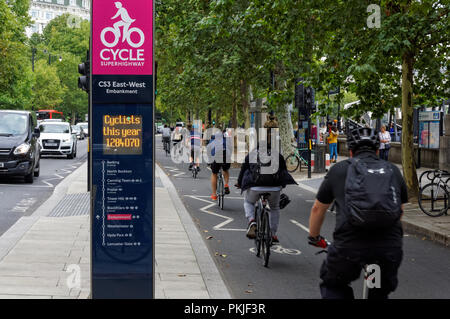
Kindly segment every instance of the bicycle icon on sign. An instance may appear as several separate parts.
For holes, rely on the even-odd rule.
[[[107,27],[101,31],[101,40],[104,45],[109,48],[114,47],[118,44],[120,39],[121,35],[120,27],[123,26],[122,42],[126,41],[131,47],[136,48],[141,47],[145,41],[145,37],[143,31],[136,27],[130,28],[131,24],[137,20],[130,18],[127,10],[123,7],[121,2],[115,2],[115,5],[118,10],[115,16],[110,19],[113,20],[120,16],[121,21],[116,22],[112,27]],[[137,32],[140,37],[140,41],[138,43],[134,43],[131,39],[131,33]],[[105,36],[108,32],[112,32],[115,36],[113,42],[107,42]]]

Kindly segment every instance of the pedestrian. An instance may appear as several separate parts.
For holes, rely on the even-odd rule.
[[[381,126],[379,134],[380,138],[380,150],[379,155],[381,159],[388,161],[388,157],[390,148],[391,138],[390,133],[386,131],[386,127],[384,126],[385,125]]]
[[[379,159],[377,155],[380,143],[379,136],[373,128],[358,128],[350,132],[347,138],[350,158],[331,167],[320,187],[311,211],[309,226],[309,244],[323,249],[328,247],[328,253],[320,271],[320,288],[323,299],[353,299],[354,295],[350,284],[359,278],[363,265],[370,265],[378,268],[375,282],[378,282],[376,288],[368,290],[368,299],[387,299],[389,294],[396,289],[398,283],[397,274],[403,255],[403,232],[400,218],[403,212],[403,206],[408,200],[406,184],[398,167],[391,163]],[[333,242],[330,246],[319,233],[329,207],[334,201],[336,210],[336,225],[333,234]]]
[[[337,142],[338,136],[339,134],[336,126],[334,124],[331,128],[329,135],[327,139],[329,144],[330,154],[330,160],[332,163],[336,163],[337,161]],[[334,161],[333,159],[334,156]]]

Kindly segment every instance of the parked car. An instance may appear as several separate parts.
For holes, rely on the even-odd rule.
[[[72,130],[76,135],[79,140],[84,140],[85,138],[85,134],[83,128],[79,125],[72,125]]]
[[[72,132],[71,125],[66,122],[52,122],[42,121],[39,127],[40,133],[39,143],[42,147],[41,154],[46,155],[67,155],[67,158],[72,159],[76,157],[77,151],[77,139],[76,134]]]
[[[16,111],[0,110],[0,176],[24,176],[26,183],[33,183],[34,177],[38,177],[40,173],[40,147],[38,140],[40,133],[38,128],[36,128],[37,120],[35,113],[27,111]]]
[[[77,125],[81,126],[84,132],[85,136],[89,136],[89,123],[85,122],[79,122],[81,123],[77,123]]]

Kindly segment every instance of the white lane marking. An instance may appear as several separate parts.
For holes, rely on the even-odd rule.
[[[225,196],[226,199],[244,199],[244,197],[235,197]],[[207,195],[195,195],[195,197],[204,198],[210,198],[210,194],[209,196]],[[186,195],[184,196],[188,196],[190,195]]]
[[[177,177],[185,174],[185,172],[181,172],[178,168],[173,168],[175,169],[169,169],[170,172],[175,173],[171,175],[174,177]]]
[[[299,227],[305,231],[309,233],[309,228],[308,228],[300,223],[298,221],[294,220],[291,219],[290,221],[295,225]]]
[[[27,199],[23,199],[14,207],[12,209],[13,212],[25,213],[33,204],[37,202],[37,199],[35,198],[25,198]]]
[[[226,216],[213,212],[209,210],[211,207],[218,205],[216,204],[218,203],[207,200],[200,198],[202,197],[206,197],[208,196],[187,195],[184,196],[188,197],[207,203],[207,205],[201,208],[200,207],[200,211],[204,212],[204,213],[225,219],[225,221],[221,223],[220,223],[213,227],[214,230],[229,231],[246,231],[246,229],[225,228],[223,227],[234,221],[234,219],[230,217]],[[234,198],[226,197],[228,199],[232,199]],[[243,199],[241,198],[237,198],[241,200]]]
[[[319,190],[312,187],[302,184],[301,181],[296,180],[296,181],[298,184],[297,186],[303,189],[313,193],[316,194],[318,191]]]
[[[297,226],[301,228],[305,231],[309,233],[309,229],[308,228],[297,221],[291,219],[290,221]],[[328,241],[325,237],[325,240],[329,246],[331,244],[330,241]]]

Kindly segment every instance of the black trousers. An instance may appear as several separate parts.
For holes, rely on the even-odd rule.
[[[389,151],[389,149],[379,149],[379,155],[380,159],[382,159],[388,161]]]
[[[376,248],[378,247],[369,247],[363,250],[359,249],[337,248],[332,244],[328,249],[328,253],[327,258],[322,265],[320,272],[320,277],[322,281],[320,285],[321,294],[323,299],[354,299],[353,290],[349,284],[359,278],[364,265],[376,264],[380,267],[381,281],[380,288],[372,288],[368,290],[368,299],[387,299],[389,294],[396,289],[398,282],[397,276],[399,267],[403,256],[402,248],[390,247]]]

